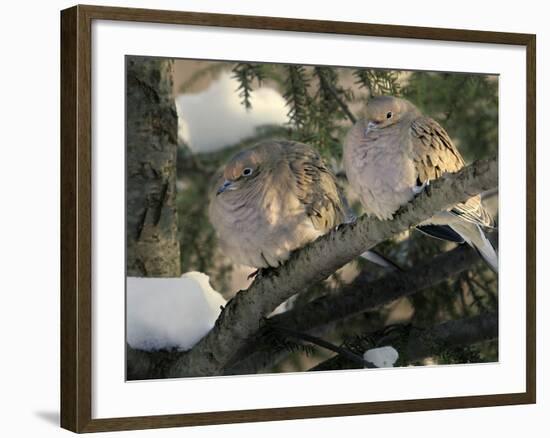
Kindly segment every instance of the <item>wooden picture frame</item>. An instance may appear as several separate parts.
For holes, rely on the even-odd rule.
[[[536,292],[535,288],[536,242],[536,164],[535,149],[536,127],[535,73],[536,35],[524,34],[309,20],[266,17],[87,6],[76,6],[61,12],[61,426],[75,432],[90,432],[263,421],[372,414],[535,403],[536,399]],[[526,268],[526,392],[519,393],[325,405],[216,412],[92,419],[92,294],[91,281],[92,213],[92,159],[91,155],[92,113],[91,73],[92,67],[92,24],[93,20],[106,20],[254,29],[395,38],[402,38],[525,46],[526,50],[527,166],[526,221],[527,225]]]

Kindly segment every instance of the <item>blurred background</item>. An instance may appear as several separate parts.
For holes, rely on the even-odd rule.
[[[353,192],[349,190],[341,162],[342,142],[353,117],[361,117],[369,95],[391,94],[406,97],[445,128],[468,163],[478,159],[498,155],[498,76],[439,72],[397,71],[371,69],[185,60],[173,60],[173,91],[178,116],[177,199],[178,226],[182,272],[199,271],[208,274],[213,287],[227,299],[248,286],[251,268],[236,265],[218,249],[216,236],[207,215],[209,185],[214,174],[237,152],[267,138],[282,138],[298,140],[316,147],[335,173],[356,214],[362,213],[360,204]],[[472,269],[422,293],[398,300],[383,308],[335,325],[325,336],[336,344],[342,344],[364,332],[375,332],[391,325],[426,327],[451,319],[456,319],[498,310],[498,277],[480,261]],[[376,248],[404,268],[409,268],[455,246],[414,232],[407,232]],[[327,294],[352,280],[360,270],[366,270],[373,280],[388,272],[361,259],[347,265],[327,280],[283,305],[279,311],[302,305],[316,297]],[[424,359],[421,364],[498,361],[498,339],[463,348],[452,348],[435,357]],[[298,350],[270,371],[304,371],[329,356],[326,352]],[[498,222],[498,192],[484,193],[484,204]],[[491,233],[496,246],[497,234]]]

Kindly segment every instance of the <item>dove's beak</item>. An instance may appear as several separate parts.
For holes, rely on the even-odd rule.
[[[236,188],[233,183],[232,181],[226,180],[225,180],[223,184],[218,188],[216,195],[220,195],[222,193],[226,191],[234,190]]]
[[[378,125],[377,123],[373,121],[369,121],[364,131],[364,135],[366,136],[371,131],[377,129]]]

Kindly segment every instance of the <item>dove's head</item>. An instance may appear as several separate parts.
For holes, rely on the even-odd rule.
[[[418,113],[418,111],[414,105],[404,99],[391,96],[378,96],[370,99],[367,104],[366,115],[366,123],[368,129],[381,129],[393,125],[408,116]]]
[[[216,189],[216,196],[225,192],[229,192],[238,190],[240,191],[251,187],[262,178],[262,174],[266,173],[269,169],[277,160],[277,155],[279,151],[278,145],[273,142],[266,142],[258,145],[252,148],[238,153],[228,162],[223,171],[223,175],[218,182],[219,183]]]

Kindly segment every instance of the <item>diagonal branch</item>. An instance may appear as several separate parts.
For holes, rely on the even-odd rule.
[[[303,306],[274,316],[269,320],[273,323],[301,331],[307,331],[328,324],[380,307],[400,298],[405,297],[434,286],[451,278],[466,270],[479,259],[475,251],[468,246],[460,246],[455,249],[439,255],[423,264],[404,272],[389,274],[376,281],[369,281],[364,273],[355,278],[349,285],[345,286],[338,292],[318,298]]]
[[[411,333],[407,343],[399,354],[405,358],[406,364],[434,355],[438,355],[450,348],[465,346],[498,338],[498,315],[494,313],[487,313],[462,319],[446,321],[424,330],[416,330],[416,333]],[[363,368],[354,361],[350,361],[347,357],[338,354],[317,365],[308,371],[314,371],[348,369],[355,368]],[[406,366],[403,362],[401,366]]]
[[[306,333],[321,327],[385,305],[397,299],[412,295],[439,284],[461,273],[471,267],[479,258],[474,250],[464,245],[435,257],[405,272],[392,273],[374,281],[369,281],[365,272],[360,273],[353,281],[335,293],[320,297],[298,308],[274,316],[268,319],[270,324]],[[262,337],[255,336],[248,341],[247,346],[236,354],[224,371],[227,374],[254,374],[280,360],[283,354],[270,346]]]
[[[266,328],[274,325],[304,332],[322,332],[328,330],[332,322],[344,319],[360,313],[380,307],[394,300],[417,293],[434,286],[455,276],[468,269],[480,260],[474,250],[464,245],[442,254],[413,267],[408,272],[394,272],[374,281],[370,281],[368,271],[363,271],[350,283],[331,295],[318,298],[303,306],[268,318]],[[248,339],[246,345],[237,351],[224,367],[223,374],[256,374],[277,363],[289,354],[289,349],[282,349],[270,342],[263,329]],[[174,351],[165,351],[147,352],[133,349],[128,346],[128,379],[133,380],[165,377],[166,370],[175,361],[186,353]]]
[[[483,191],[496,187],[498,179],[498,163],[496,159],[479,161],[454,174],[448,175],[433,182],[431,193],[423,193],[398,211],[392,221],[383,221],[363,216],[354,223],[344,225],[294,253],[289,260],[278,269],[256,279],[246,291],[240,291],[227,305],[216,322],[215,327],[191,350],[179,358],[168,372],[168,377],[199,376],[221,375],[225,365],[235,352],[246,344],[248,338],[260,328],[265,317],[279,305],[296,293],[325,278],[372,246],[429,218],[434,214]]]
[[[272,326],[271,329],[282,334],[282,335],[294,338],[304,342],[316,345],[323,348],[334,352],[352,362],[363,367],[372,367],[373,365],[365,360],[361,355],[356,354],[351,351],[333,344],[321,338],[289,329],[285,327],[277,326]]]

